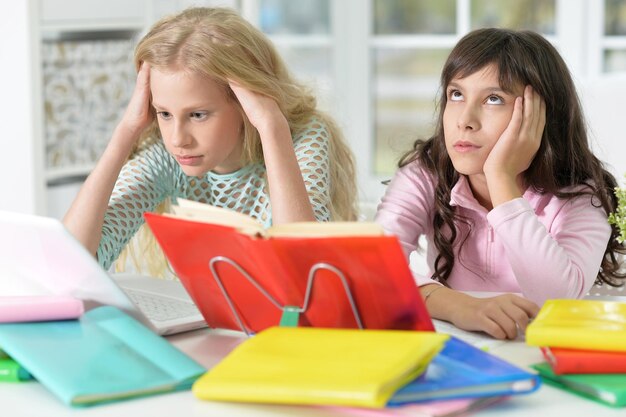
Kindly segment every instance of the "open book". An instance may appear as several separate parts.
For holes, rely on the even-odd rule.
[[[211,327],[235,329],[251,333],[280,324],[326,327],[349,327],[433,330],[433,326],[409,269],[407,260],[396,237],[386,236],[378,224],[361,222],[325,223],[314,222],[287,224],[264,229],[261,224],[247,216],[199,203],[180,200],[173,214],[145,213],[146,220],[174,270]]]
[[[194,201],[178,198],[176,204],[172,206],[172,216],[195,221],[222,225],[236,228],[239,232],[250,235],[255,235],[267,237],[274,236],[293,236],[297,237],[306,236],[310,237],[319,236],[380,236],[385,233],[379,224],[372,222],[296,222],[277,225],[266,228],[257,220],[248,215],[234,211]]]

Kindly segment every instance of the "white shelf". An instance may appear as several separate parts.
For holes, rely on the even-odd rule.
[[[88,164],[86,165],[79,165],[67,167],[55,168],[47,168],[45,172],[45,179],[48,184],[52,183],[59,182],[65,179],[85,177],[88,176],[93,169],[96,164]]]
[[[40,0],[39,3],[42,28],[48,25],[67,25],[98,22],[119,22],[127,20],[139,21],[143,24],[150,1],[145,0]]]
[[[121,20],[109,21],[105,20],[97,21],[58,21],[42,24],[41,31],[45,38],[46,33],[83,32],[108,31],[140,31],[145,27],[143,19],[119,19]]]

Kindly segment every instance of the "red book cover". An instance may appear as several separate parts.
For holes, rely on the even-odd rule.
[[[211,327],[243,330],[231,309],[236,310],[247,331],[256,332],[279,323],[285,306],[305,307],[309,272],[314,265],[322,263],[335,268],[344,274],[344,283],[334,271],[322,268],[314,276],[306,309],[300,315],[298,324],[304,326],[331,327],[358,327],[354,309],[364,328],[381,329],[435,330],[411,273],[397,238],[392,236],[294,237],[267,237],[245,234],[232,227],[149,213],[145,213],[146,220],[177,275]],[[213,266],[219,279],[215,278],[210,267],[211,259],[218,259]],[[241,269],[248,273],[255,282],[246,279]],[[234,266],[223,258],[234,260],[239,267]],[[232,307],[224,296],[225,291],[232,302]]]
[[[565,348],[549,347],[542,347],[541,350],[546,360],[550,365],[554,373],[558,375],[563,374],[597,374],[626,373],[626,352],[621,352],[590,350],[582,350]]]

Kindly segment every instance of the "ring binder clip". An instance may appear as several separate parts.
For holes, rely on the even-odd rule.
[[[311,294],[313,286],[313,282],[316,275],[317,271],[324,269],[331,271],[339,278],[342,284],[355,319],[358,328],[363,330],[363,325],[355,302],[349,287],[346,277],[338,268],[326,263],[315,263],[309,271],[304,303],[303,302],[302,312],[305,312],[308,308]]]
[[[268,292],[244,269],[239,264],[228,257],[220,256],[212,257],[209,263],[209,267],[234,317],[242,331],[248,336],[252,335],[236,308],[234,303],[218,274],[215,265],[220,262],[224,262],[232,266],[278,309],[283,313],[281,319],[280,324],[286,326],[297,326],[299,314],[306,312],[309,306],[314,282],[317,272],[321,270],[327,270],[333,273],[341,282],[352,311],[356,324],[359,329],[363,329],[363,325],[353,296],[350,290],[346,277],[338,268],[326,263],[317,263],[313,265],[309,271],[304,299],[302,307],[294,306],[285,306],[280,303]]]

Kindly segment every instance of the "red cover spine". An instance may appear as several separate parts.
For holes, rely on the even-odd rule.
[[[626,373],[626,352],[600,351],[542,347],[541,349],[545,359],[550,365],[554,373],[558,375],[563,374],[587,374],[620,373]]]

